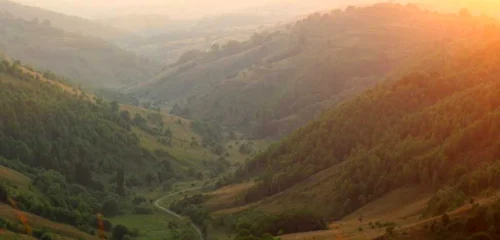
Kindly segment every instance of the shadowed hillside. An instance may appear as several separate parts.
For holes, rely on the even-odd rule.
[[[275,137],[285,135],[319,115],[323,110],[342,101],[383,80],[398,70],[403,70],[426,52],[439,50],[439,46],[446,44],[457,38],[467,37],[482,31],[475,28],[489,20],[477,18],[464,18],[457,15],[445,15],[418,10],[416,7],[391,4],[380,4],[370,7],[356,8],[352,7],[344,11],[334,11],[328,14],[315,14],[275,32],[255,34],[250,40],[242,42],[231,41],[222,46],[215,45],[209,53],[188,54],[176,64],[167,67],[164,72],[148,84],[144,84],[138,88],[138,96],[163,104],[173,105],[173,113],[194,118],[215,121],[231,127],[235,127],[254,137]]]
[[[443,59],[432,63],[427,71],[409,75],[393,83],[388,82],[369,90],[360,96],[325,112],[319,120],[305,126],[248,163],[235,177],[242,179],[256,177],[258,184],[243,195],[246,203],[257,203],[256,207],[280,212],[299,208],[308,209],[329,218],[339,219],[394,190],[405,186],[423,186],[439,193],[429,203],[425,214],[433,216],[459,206],[467,196],[473,196],[484,190],[497,187],[498,161],[500,154],[500,144],[496,137],[499,133],[500,85],[498,80],[499,68],[500,34],[495,26],[476,36],[476,40],[466,47],[448,48],[442,53]]]

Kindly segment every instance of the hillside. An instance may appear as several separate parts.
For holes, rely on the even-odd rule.
[[[438,50],[439,46],[444,45],[455,39],[474,35],[482,30],[475,28],[490,20],[479,18],[467,18],[456,15],[446,15],[418,10],[413,5],[405,6],[393,4],[379,4],[370,7],[356,8],[349,8],[345,11],[333,11],[328,14],[313,14],[285,28],[272,32],[254,34],[250,40],[242,42],[232,41],[223,46],[214,45],[212,51],[205,53],[188,52],[178,63],[166,67],[163,73],[146,84],[142,83],[135,91],[140,98],[154,101],[161,105],[165,104],[174,110],[173,113],[192,118],[212,121],[235,128],[253,137],[281,137],[319,116],[323,110],[353,96],[391,76],[398,74],[426,53]]]
[[[463,9],[466,9],[470,14],[481,15],[485,15],[496,18],[500,18],[500,12],[498,8],[500,5],[498,1],[492,0],[444,0],[440,1],[424,0],[416,0],[415,3],[427,9],[434,9],[447,12],[458,12]]]
[[[43,74],[35,71],[17,61],[2,59],[0,63],[0,141],[0,229],[7,231],[3,237],[18,234],[40,238],[44,234],[56,234],[66,239],[90,239],[97,234],[117,239],[114,235],[116,229],[126,229],[126,234],[138,239],[147,239],[151,236],[170,236],[174,239],[185,234],[192,234],[190,226],[185,224],[185,220],[164,217],[164,212],[154,210],[152,202],[174,191],[214,184],[212,180],[229,171],[233,171],[247,158],[266,147],[267,143],[253,142],[243,139],[236,133],[228,133],[213,126],[170,115],[148,106],[144,108],[122,105],[115,102],[107,102],[102,99],[65,84],[63,79],[54,74]],[[22,226],[17,222],[22,211],[22,216],[27,216],[28,222]]]
[[[144,148],[140,138],[131,131],[137,126],[131,119],[120,116],[119,104],[107,102],[66,85],[56,75],[36,73],[20,63],[2,59],[0,63],[0,149],[0,202],[17,207],[30,216],[29,225],[33,224],[33,236],[41,237],[42,230],[57,233],[60,226],[67,229],[69,224],[79,237],[72,235],[71,239],[80,238],[88,239],[102,230],[104,235],[109,235],[113,225],[109,220],[96,218],[96,214],[102,214],[107,218],[140,212],[146,216],[153,213],[152,207],[146,204],[147,199],[133,192],[149,188],[159,188],[164,182],[196,178],[187,174],[187,170],[173,164],[177,160],[166,152],[148,150]],[[2,204],[1,227],[12,232],[27,233],[17,220],[16,210]],[[137,236],[139,233],[129,230],[129,234]],[[99,221],[105,225],[100,230]]]
[[[306,209],[329,219],[341,219],[347,215],[397,189],[410,186],[420,186],[438,194],[429,201],[423,216],[436,216],[463,204],[466,198],[497,187],[498,165],[500,145],[498,141],[500,103],[497,98],[500,91],[499,70],[500,35],[498,27],[484,28],[483,33],[475,36],[469,45],[454,45],[440,53],[440,60],[429,62],[428,70],[415,72],[397,81],[384,83],[324,113],[320,119],[300,129],[250,162],[236,174],[236,179],[254,179],[258,182],[239,197],[244,204],[251,204],[246,210],[250,209],[268,212],[286,212],[299,209]]]
[[[196,19],[170,19],[166,16],[150,15],[146,16],[140,15],[125,16],[112,19],[104,20],[104,22],[113,26],[136,29],[133,31],[138,31],[139,36],[125,38],[120,41],[122,46],[140,55],[166,65],[174,64],[181,58],[190,52],[203,52],[211,48],[212,44],[217,44],[221,45],[232,40],[247,40],[256,30],[271,27],[279,20],[276,17],[253,13],[255,14],[226,14],[207,17]]]
[[[0,16],[0,53],[22,61],[40,70],[49,70],[65,76],[75,83],[86,86],[111,88],[115,88],[127,83],[135,82],[152,77],[159,68],[154,63],[138,57],[132,53],[125,51],[110,43],[100,39],[71,33],[52,27],[51,23],[40,21],[29,21],[16,18],[12,14],[1,11]]]
[[[7,0],[0,0],[0,14],[8,13],[17,18],[29,21],[41,21],[39,22],[49,21],[54,27],[65,31],[82,35],[89,36],[111,40],[122,37],[126,34],[118,30],[96,22],[78,17],[66,15],[64,14],[42,9],[37,7],[33,7],[24,5]]]

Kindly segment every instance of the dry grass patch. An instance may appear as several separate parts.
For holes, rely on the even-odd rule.
[[[17,186],[29,186],[31,181],[30,178],[18,172],[0,165],[0,181],[5,181],[9,183],[13,184]]]
[[[249,183],[236,184],[227,186],[219,189],[213,192],[207,194],[208,200],[205,204],[207,208],[216,212],[213,214],[227,214],[227,212],[234,212],[234,210],[239,209],[245,209],[241,207],[235,208],[238,204],[242,204],[242,197],[245,192],[257,184],[254,182],[247,182]]]

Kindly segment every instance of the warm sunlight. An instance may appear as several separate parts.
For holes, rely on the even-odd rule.
[[[448,10],[455,11],[461,8],[466,8],[477,14],[500,15],[500,0],[417,0],[422,2],[424,6],[434,6],[438,9],[443,10]]]
[[[97,240],[496,240],[500,236],[500,0],[253,0],[0,0],[0,240]]]

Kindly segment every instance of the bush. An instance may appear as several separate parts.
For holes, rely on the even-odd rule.
[[[151,214],[155,211],[150,207],[144,206],[137,206],[135,207],[134,208],[134,212],[137,214],[141,214],[148,215],[146,214]]]
[[[112,198],[108,198],[103,204],[101,210],[102,214],[103,214],[107,217],[112,217],[118,215],[120,210],[119,206],[119,202],[116,199]]]
[[[0,202],[7,202],[8,198],[8,191],[6,187],[7,186],[4,186],[1,182],[0,185]]]
[[[113,228],[112,235],[113,239],[118,240],[122,240],[125,236],[129,234],[129,231],[127,227],[123,225],[119,224]]]
[[[46,233],[43,234],[40,238],[40,240],[52,240],[56,238],[53,238],[52,234],[46,232]]]

